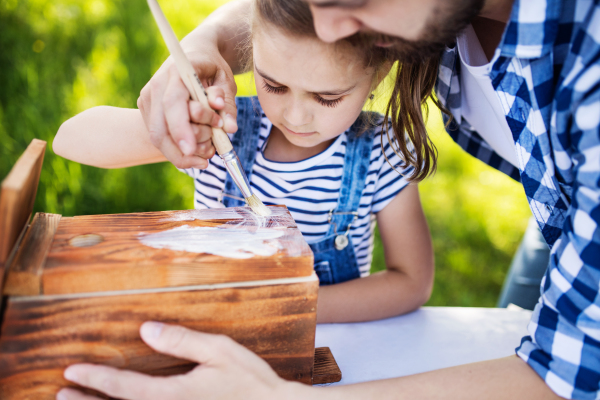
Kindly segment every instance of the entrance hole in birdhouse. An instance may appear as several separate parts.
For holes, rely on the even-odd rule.
[[[96,234],[85,234],[76,236],[69,240],[69,245],[76,247],[87,247],[95,245],[100,243],[104,240],[103,236]]]

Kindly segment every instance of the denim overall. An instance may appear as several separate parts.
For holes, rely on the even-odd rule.
[[[336,208],[331,210],[328,217],[329,228],[324,238],[309,244],[314,254],[314,268],[322,286],[342,282],[360,277],[357,259],[349,232],[352,224],[357,218],[360,201],[364,189],[371,156],[373,141],[373,136],[369,130],[359,135],[361,123],[356,121],[349,130],[340,191]],[[261,116],[260,107],[256,98],[238,97],[236,103],[238,110],[238,132],[233,136],[232,143],[250,182],[253,165],[259,150],[258,144]],[[226,207],[246,206],[242,195],[229,175],[227,175],[222,201]]]

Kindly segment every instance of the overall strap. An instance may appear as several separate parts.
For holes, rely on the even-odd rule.
[[[364,125],[360,117],[352,126],[347,133],[347,139],[342,180],[337,205],[335,209],[330,211],[329,218],[330,225],[327,236],[334,235],[343,235],[347,236],[353,221],[357,218],[361,200],[364,189],[369,168],[372,150],[375,128],[361,129]]]
[[[231,141],[249,181],[250,182],[253,167],[258,149],[258,143],[260,127],[262,116],[262,111],[256,97],[236,97],[238,131],[233,136]],[[245,206],[246,204],[241,193],[233,180],[227,173],[222,200],[223,204],[227,207],[232,207]]]

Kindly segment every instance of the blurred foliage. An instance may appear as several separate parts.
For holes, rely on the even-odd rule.
[[[49,141],[34,210],[70,215],[131,212],[189,208],[193,206],[193,188],[191,180],[167,163],[116,170],[103,170],[74,163],[54,155],[51,149],[52,140],[61,123],[82,110],[102,104],[134,108],[139,92],[168,54],[144,0],[0,0],[0,177],[5,176],[32,138]],[[443,131],[439,113],[433,107],[428,126],[440,153],[438,173],[421,185],[421,195],[432,232],[436,254],[436,283],[429,305],[493,306],[512,256],[525,228],[529,212],[521,186],[462,152]],[[194,1],[173,0],[161,2],[165,12],[180,39],[224,1]],[[252,76],[237,77],[240,95],[253,93]],[[378,239],[375,249],[373,271],[384,268],[383,249]],[[384,94],[380,93],[373,108],[382,110]]]

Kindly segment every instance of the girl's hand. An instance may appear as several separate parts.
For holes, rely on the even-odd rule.
[[[203,108],[200,103],[190,100],[189,92],[183,83],[172,60],[168,59],[141,91],[137,104],[150,135],[150,140],[164,155],[172,163],[179,168],[205,168],[208,164],[207,160],[216,153],[211,141],[212,135],[211,127],[221,127],[227,132],[232,133],[237,131],[235,97],[237,89],[231,69],[216,47],[207,45],[206,50],[186,53],[203,84],[207,89],[209,105],[214,109],[222,112],[223,118],[212,110]]]
[[[172,59],[167,60],[143,89],[138,100],[138,106],[152,142],[170,162],[180,168],[198,167],[205,168],[208,164],[207,159],[214,155],[215,150],[210,141],[212,134],[210,126],[221,126],[225,132],[232,133],[237,131],[235,96],[237,89],[232,72],[238,73],[244,72],[245,64],[242,50],[251,30],[247,24],[252,6],[251,0],[235,0],[221,6],[211,14],[196,28],[181,41],[182,46],[202,83],[207,88],[209,105],[212,109],[217,110],[224,118],[219,117],[214,111],[203,109],[199,103],[189,101],[189,94],[174,67]]]
[[[141,338],[151,347],[159,352],[200,363],[197,367],[186,374],[167,377],[154,377],[135,372],[115,369],[110,367],[86,364],[72,365],[63,372],[66,379],[116,398],[149,400],[156,399],[253,399],[282,398],[291,399],[292,395],[302,398],[310,387],[281,379],[277,375],[264,360],[226,336],[202,333],[181,327],[154,322],[145,322],[140,329]],[[91,400],[96,398],[69,388],[60,391],[57,395],[57,400]]]

